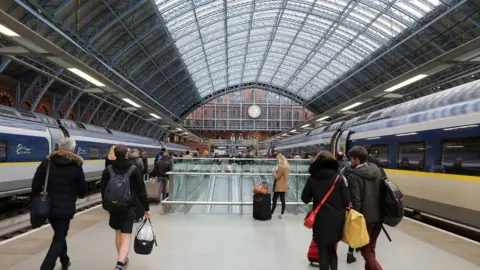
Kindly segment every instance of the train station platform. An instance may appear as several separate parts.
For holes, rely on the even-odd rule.
[[[192,269],[205,270],[279,270],[314,269],[306,259],[306,253],[311,237],[311,232],[303,227],[303,215],[288,214],[283,220],[275,218],[269,221],[257,221],[252,219],[251,214],[193,214],[176,213],[164,214],[162,206],[152,206],[152,221],[157,233],[158,245],[150,256],[137,255],[131,250],[129,270],[157,270],[161,269],[176,270]],[[385,270],[429,269],[434,270],[447,269],[480,270],[479,244],[407,219],[397,227],[388,229],[394,242],[389,242],[383,234],[379,239],[377,253],[378,258]],[[100,207],[95,207],[77,215],[72,222],[68,241],[69,255],[72,261],[71,270],[100,270],[113,269],[116,261],[116,254],[114,246],[114,235],[107,223],[108,214]],[[38,269],[45,255],[52,236],[52,229],[48,226],[0,243],[0,270],[31,270]],[[345,262],[347,246],[341,242],[338,249],[339,261],[339,269],[364,270],[364,263],[361,255],[357,254],[357,262],[349,265]]]

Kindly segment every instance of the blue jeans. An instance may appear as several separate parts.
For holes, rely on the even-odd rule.
[[[168,178],[160,177],[159,176],[157,181],[162,183],[163,188],[163,192],[159,192],[159,200],[161,201],[163,197],[163,201],[165,199],[167,194],[167,190]]]

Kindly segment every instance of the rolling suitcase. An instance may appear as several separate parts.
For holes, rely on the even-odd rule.
[[[161,187],[161,182],[156,181],[156,179],[150,179],[145,182],[146,191],[147,193],[147,198],[149,201],[153,201],[157,203],[155,204],[159,204],[160,202],[161,194],[162,190]]]
[[[253,218],[259,220],[270,220],[271,218],[271,195],[270,193],[268,194],[254,194],[253,197]]]
[[[312,239],[307,253],[307,257],[309,261],[311,264],[318,263],[319,263],[319,254],[317,246],[313,238]],[[338,242],[335,247],[336,250],[338,247]]]

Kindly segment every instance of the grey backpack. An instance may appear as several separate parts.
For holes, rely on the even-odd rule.
[[[113,169],[111,164],[107,169],[110,175],[110,179],[106,187],[103,200],[103,208],[110,212],[122,212],[127,210],[133,205],[133,201],[131,192],[130,187],[130,176],[136,168],[134,165],[130,166],[129,170],[124,174],[116,174]]]

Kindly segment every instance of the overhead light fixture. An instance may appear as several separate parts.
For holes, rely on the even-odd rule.
[[[182,131],[182,129],[181,128],[177,128],[178,131]]]
[[[301,127],[301,128],[305,128],[310,126],[310,124],[306,124],[302,126]]]
[[[406,80],[403,82],[396,85],[385,90],[385,92],[392,92],[401,88],[408,85],[420,80],[428,76],[429,75],[424,74],[420,74]]]
[[[84,72],[76,68],[68,68],[69,71],[84,79],[93,84],[99,87],[103,87],[106,85],[97,80],[92,77]]]
[[[18,37],[21,35],[19,35],[13,31],[1,24],[0,25],[0,33],[1,33],[7,36],[14,37]]]
[[[123,98],[122,100],[129,104],[133,106],[134,107],[139,108],[142,107],[133,101],[127,98]]]
[[[327,119],[331,116],[325,116],[321,118],[316,121],[322,121]]]
[[[161,117],[153,113],[150,113],[151,116],[157,119],[161,119]]]
[[[355,103],[350,105],[340,110],[342,111],[346,111],[358,106],[364,103],[362,102],[357,102]]]
[[[365,139],[367,140],[374,140],[382,138],[380,137],[372,137],[370,138]]]
[[[478,127],[478,125],[469,125],[465,126],[461,126],[457,127],[446,128],[443,130],[447,131],[459,129],[469,128]]]
[[[464,148],[464,146],[462,145],[448,145],[450,146],[446,146],[446,148]]]
[[[293,133],[297,131],[296,129],[292,130],[289,132]]]
[[[282,134],[282,136],[289,136],[289,135],[285,133],[286,134]]]
[[[413,133],[408,133],[398,134],[394,136],[400,136],[398,137],[403,136],[407,136],[414,135],[418,134],[415,132],[411,132]]]

